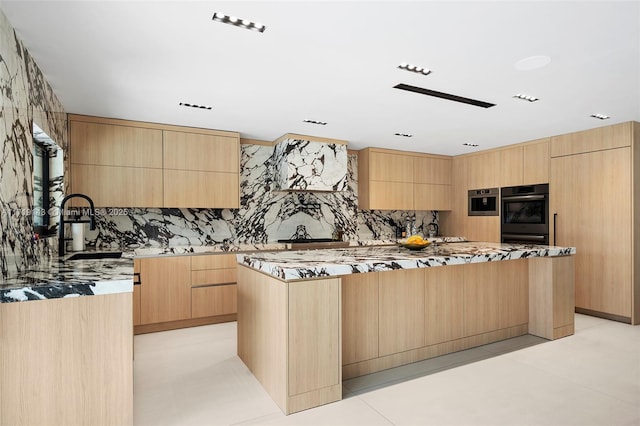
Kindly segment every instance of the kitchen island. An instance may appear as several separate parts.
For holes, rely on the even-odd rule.
[[[132,327],[133,258],[98,260],[67,260],[56,257],[44,258],[26,270],[11,273],[0,281],[0,425],[95,425],[104,424],[131,425],[133,421],[133,350]]]
[[[466,242],[433,244],[421,251],[412,251],[396,246],[243,254],[238,254],[238,354],[283,411],[288,414],[342,399],[342,380],[529,333],[550,340],[573,334],[574,290],[574,248]]]

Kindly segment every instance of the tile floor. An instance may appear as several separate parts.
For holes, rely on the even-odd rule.
[[[467,425],[640,425],[640,326],[633,326],[576,314],[576,335],[550,342],[528,335],[350,380],[344,382],[342,401],[285,417],[236,355],[236,322],[136,336],[134,370],[134,425]]]

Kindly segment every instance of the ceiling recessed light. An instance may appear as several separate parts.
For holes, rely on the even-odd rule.
[[[480,145],[473,143],[463,143],[464,146],[474,147],[478,147]]]
[[[549,56],[541,55],[537,55],[522,59],[516,62],[513,66],[518,70],[523,71],[527,71],[541,68],[547,65],[551,62],[551,58]]]
[[[608,116],[603,114],[595,113],[597,114],[592,114],[591,117],[596,118],[601,120],[605,120],[611,118]]]
[[[211,106],[207,106],[189,103],[180,102],[179,105],[182,106],[195,108],[202,109],[211,110],[212,108]]]
[[[242,28],[253,30],[260,32],[264,32],[266,28],[265,26],[259,23],[255,23],[245,19],[240,19],[233,16],[230,16],[217,12],[213,14],[212,20],[236,26]]]
[[[306,119],[302,121],[304,122],[314,124],[322,125],[326,125],[327,123],[328,122],[324,122],[315,120]]]
[[[426,68],[403,62],[399,66],[398,64],[398,68],[417,73],[425,75],[429,75],[432,71]]]
[[[412,137],[413,136],[412,134],[402,133],[395,133],[396,136],[408,137]]]
[[[539,98],[533,96],[522,94],[517,94],[512,97],[515,98],[528,101],[530,102],[534,102],[539,100]]]

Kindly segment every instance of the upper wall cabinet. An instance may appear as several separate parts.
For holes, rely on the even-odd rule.
[[[551,137],[551,157],[557,157],[589,152],[630,146],[631,123],[627,122],[614,125]]]
[[[95,122],[86,121],[89,117],[70,115],[69,120],[70,137],[71,191],[88,195],[98,207],[162,207],[162,130],[130,126],[128,122],[106,123],[99,120]]]
[[[164,131],[164,203],[165,207],[177,208],[181,207],[188,208],[239,208],[239,163],[240,153],[239,136],[231,132],[209,132],[205,134],[188,131]]]
[[[512,146],[506,148],[475,154],[467,156],[468,160],[468,189],[475,189],[535,184],[549,182],[549,138],[545,138]]]
[[[550,138],[543,138],[526,144],[522,146],[523,152],[523,184],[528,185],[533,184],[548,183],[550,179],[550,155],[549,151],[550,147]]]
[[[77,115],[69,115],[71,175],[71,191],[89,195],[98,207],[134,207],[237,208],[239,204],[239,163],[240,153],[238,133],[157,124]]]
[[[368,148],[360,151],[358,162],[359,196],[359,208],[364,209],[393,210],[451,210],[451,157],[421,154],[381,149]]]

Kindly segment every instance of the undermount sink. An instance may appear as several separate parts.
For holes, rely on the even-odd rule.
[[[91,260],[111,258],[118,258],[122,257],[122,252],[78,252],[68,257],[66,260]]]

